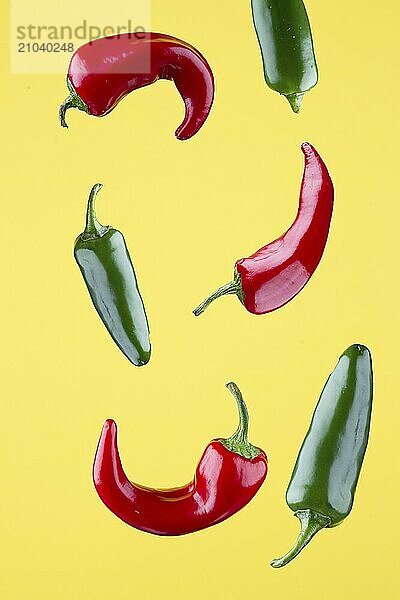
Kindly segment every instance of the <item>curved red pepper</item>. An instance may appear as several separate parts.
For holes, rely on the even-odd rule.
[[[266,478],[268,465],[265,453],[252,445],[247,441],[248,419],[247,410],[240,392],[234,383],[228,383],[228,387],[237,400],[240,418],[240,424],[234,435],[225,440],[214,440],[207,446],[197,467],[194,479],[188,485],[167,490],[149,488],[130,482],[125,475],[119,455],[117,443],[117,426],[113,420],[107,420],[104,425],[96,453],[93,469],[93,479],[96,490],[103,503],[118,517],[132,527],[152,534],[174,536],[198,531],[223,521],[244,507],[254,496]]]
[[[238,260],[235,265],[234,280],[220,288],[193,311],[196,316],[202,313],[213,300],[225,294],[236,294],[249,312],[256,314],[263,314],[280,308],[297,295],[309,280],[320,262],[327,240],[333,208],[334,188],[327,169],[317,151],[308,143],[303,143],[301,147],[305,158],[305,164],[300,196],[299,209],[294,223],[282,236],[262,248],[249,257]]]
[[[77,108],[95,116],[104,116],[114,109],[120,100],[132,91],[153,83],[160,79],[173,80],[184,101],[186,113],[184,120],[175,132],[177,139],[184,140],[190,138],[199,130],[207,118],[213,102],[214,92],[213,72],[204,57],[191,45],[174,37],[158,33],[146,33],[136,34],[128,33],[97,39],[83,45],[74,54],[70,62],[67,79],[70,95],[60,107],[59,115],[62,126],[66,127],[65,114],[69,108]]]

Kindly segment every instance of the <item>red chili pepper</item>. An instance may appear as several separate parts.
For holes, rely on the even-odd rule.
[[[209,65],[199,51],[185,41],[161,33],[144,33],[138,34],[128,33],[97,39],[83,45],[72,56],[68,71],[67,82],[70,94],[60,107],[59,116],[62,127],[66,127],[65,114],[69,108],[76,108],[95,116],[104,116],[114,109],[120,100],[132,91],[155,82],[159,79],[173,80],[184,101],[186,113],[184,120],[175,132],[177,139],[184,140],[190,138],[199,130],[207,118],[213,102],[214,90],[213,74]]]
[[[249,312],[256,314],[263,314],[278,309],[297,295],[309,280],[320,262],[327,240],[333,208],[334,188],[327,169],[318,153],[309,143],[303,143],[301,147],[305,158],[305,164],[300,196],[299,209],[294,223],[282,236],[265,246],[249,257],[238,260],[235,265],[234,280],[216,291],[193,311],[196,316],[200,315],[214,299],[226,294],[236,294]]]
[[[228,439],[215,439],[207,446],[197,467],[194,479],[185,486],[166,490],[148,488],[131,482],[127,479],[120,460],[117,443],[117,427],[114,421],[108,419],[104,425],[96,453],[93,469],[93,480],[98,494],[105,505],[118,517],[132,527],[152,534],[173,536],[194,532],[216,524],[226,519],[244,507],[254,496],[266,478],[268,465],[265,453],[260,449],[250,444],[247,438],[248,426],[248,413],[242,396],[236,385],[232,382],[226,385],[237,401],[240,421],[237,431]]]

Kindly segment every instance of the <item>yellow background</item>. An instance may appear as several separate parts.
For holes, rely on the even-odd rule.
[[[1,288],[2,341],[1,488],[1,597],[5,600],[87,600],[264,598],[333,599],[396,598],[398,591],[399,258],[398,35],[399,4],[393,0],[384,3],[307,1],[320,72],[319,85],[306,95],[300,116],[291,113],[287,102],[265,86],[248,1],[152,1],[152,28],[190,41],[207,56],[216,76],[216,100],[210,117],[197,136],[182,144],[172,135],[183,116],[183,105],[172,83],[163,82],[133,94],[102,120],[71,110],[68,132],[57,124],[57,108],[67,93],[63,75],[10,75],[7,3],[1,2]],[[251,414],[251,440],[269,453],[270,471],[264,488],[244,510],[214,528],[179,538],[161,538],[138,532],[115,518],[99,500],[91,482],[91,464],[103,421],[112,416],[119,425],[121,455],[129,477],[146,485],[173,486],[188,481],[208,440],[230,434],[236,426],[236,408],[224,385],[231,378],[242,388]],[[267,564],[290,547],[299,528],[284,500],[287,481],[322,387],[342,350],[356,341],[372,349],[375,371],[375,400],[370,441],[352,513],[340,528],[323,531],[295,562],[278,572]],[[335,184],[336,202],[329,241],[319,269],[302,293],[284,308],[266,316],[252,317],[233,296],[219,300],[196,320],[190,310],[212,290],[230,279],[235,260],[249,254],[283,232],[295,216],[303,164],[300,143],[305,140],[314,144],[325,160]],[[82,230],[87,193],[96,180],[105,183],[98,201],[99,219],[122,229],[132,253],[151,326],[153,355],[149,366],[137,370],[118,352],[94,312],[71,252],[75,236]]]

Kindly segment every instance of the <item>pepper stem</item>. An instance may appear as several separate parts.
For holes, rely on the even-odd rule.
[[[252,445],[248,440],[249,417],[246,405],[242,395],[237,385],[233,382],[230,382],[225,385],[235,398],[237,405],[239,416],[239,424],[237,429],[232,436],[226,439],[220,439],[221,443],[229,450],[251,460],[257,457],[261,452],[258,448]]]
[[[76,108],[85,112],[89,114],[89,109],[86,103],[81,99],[70,81],[69,77],[67,77],[67,86],[71,94],[64,100],[59,109],[59,119],[62,127],[68,128],[65,117],[67,110],[71,108]]]
[[[274,560],[270,563],[272,567],[277,568],[283,567],[296,557],[311,540],[318,531],[330,525],[331,519],[326,516],[309,509],[295,511],[295,516],[299,518],[301,525],[301,531],[292,549],[286,554],[280,558]]]
[[[86,219],[86,224],[84,232],[80,235],[82,240],[87,240],[96,238],[101,237],[109,230],[109,226],[105,226],[100,224],[97,218],[95,210],[95,202],[98,192],[102,189],[103,185],[97,182],[92,188],[90,192],[87,206]]]
[[[293,93],[295,94],[290,94],[285,96],[287,99],[294,113],[299,113],[302,103],[304,95],[304,93]]]
[[[244,303],[244,294],[241,283],[241,278],[239,273],[235,269],[234,278],[231,282],[224,285],[219,288],[201,303],[198,307],[193,310],[193,315],[198,316],[203,313],[208,306],[215,300],[223,295],[236,294],[241,302]]]

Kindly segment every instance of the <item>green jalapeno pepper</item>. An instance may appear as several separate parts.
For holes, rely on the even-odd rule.
[[[98,191],[102,188],[102,184],[96,184],[91,190],[87,207],[86,224],[84,232],[79,235],[75,242],[74,255],[83,276],[93,303],[99,315],[111,336],[120,349],[134,365],[141,366],[149,362],[151,350],[148,323],[142,299],[138,287],[134,270],[124,238],[121,232],[108,226],[101,225],[96,218],[95,209],[95,201]]]
[[[335,369],[326,382],[296,462],[286,495],[286,502],[301,522],[301,531],[293,548],[281,558],[272,561],[271,565],[276,568],[284,566],[297,556],[319,530],[325,527],[333,527],[341,523],[349,514],[353,505],[354,495],[368,441],[373,391],[372,362],[370,352],[365,346],[353,345],[342,354]]]
[[[302,0],[252,0],[253,19],[263,59],[265,81],[270,88],[286,96],[294,112],[299,112],[304,94],[318,82],[318,71],[313,47],[313,43],[310,25],[305,7]]]

